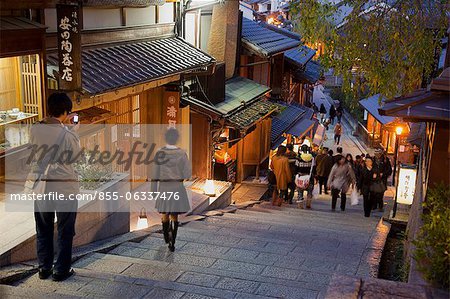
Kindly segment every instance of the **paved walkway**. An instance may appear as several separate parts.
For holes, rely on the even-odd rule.
[[[328,285],[333,274],[359,275],[368,271],[367,261],[371,258],[373,249],[371,245],[381,214],[364,219],[361,206],[350,207],[344,212],[331,212],[328,199],[314,201],[312,210],[300,210],[293,205],[274,208],[266,202],[248,209],[206,218],[202,221],[194,221],[182,226],[179,231],[177,250],[173,253],[169,252],[160,233],[154,233],[140,239],[125,242],[114,248],[89,254],[73,264],[77,275],[62,283],[56,283],[49,280],[39,280],[36,274],[20,281],[10,287],[4,286],[0,288],[6,298],[18,297],[28,298],[45,296],[49,298],[57,297],[130,298],[260,298],[324,298]]]

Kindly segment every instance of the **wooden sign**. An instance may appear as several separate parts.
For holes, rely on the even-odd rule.
[[[59,4],[56,6],[57,10],[57,31],[58,47],[59,69],[59,89],[69,91],[80,91],[82,86],[81,83],[81,40],[80,7],[75,4]]]
[[[168,124],[168,127],[174,127],[180,123],[181,114],[179,105],[180,103],[180,95],[179,91],[165,90],[163,100],[163,115],[162,119],[164,124]]]
[[[416,166],[412,165],[400,164],[399,172],[398,176],[397,195],[397,202],[401,204],[411,205],[413,201],[416,185],[416,179],[417,173]]]

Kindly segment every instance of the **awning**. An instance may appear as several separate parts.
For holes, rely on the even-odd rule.
[[[269,86],[262,85],[251,80],[243,77],[236,77],[226,81],[225,86],[225,100],[222,102],[215,105],[216,109],[222,113],[226,115],[243,106],[248,104],[254,100],[261,97],[271,90]]]
[[[286,61],[292,64],[297,67],[303,67],[315,56],[316,52],[316,51],[306,46],[302,46],[300,47],[294,48],[287,51],[284,54]]]
[[[306,65],[304,70],[300,70],[298,71],[294,74],[294,78],[299,81],[308,83],[309,84],[314,84],[320,79],[321,75],[322,69],[320,65],[317,61],[309,61]]]
[[[368,111],[374,118],[382,124],[384,125],[394,121],[395,118],[393,117],[380,115],[378,110],[380,107],[379,101],[383,102],[386,100],[383,98],[379,98],[382,96],[379,94],[367,98],[359,101],[359,102],[364,109]]]
[[[278,109],[278,105],[266,100],[260,100],[254,103],[247,107],[245,107],[240,110],[226,119],[228,123],[241,130],[246,130],[260,120],[266,117],[270,114]]]
[[[285,137],[284,138],[283,134],[289,134],[297,137],[301,137],[313,130],[316,123],[316,120],[312,118],[313,114],[313,110],[298,104],[277,103],[280,107],[280,113],[272,118],[271,147],[275,148],[284,141]]]
[[[82,87],[85,92],[91,95],[95,95],[130,86],[155,80],[172,75],[191,72],[207,68],[215,62],[214,58],[191,45],[180,38],[176,37],[171,37],[148,41],[143,41],[108,47],[82,50]],[[56,68],[58,65],[58,58],[57,54],[52,54],[48,56],[48,62]]]
[[[313,120],[309,119],[304,119],[302,118],[293,125],[290,129],[285,132],[296,137],[301,137],[308,133],[314,126],[315,122]]]
[[[44,41],[46,26],[36,22],[31,21],[25,18],[17,17],[2,17],[0,19],[0,34],[1,38],[0,47],[0,58],[34,54],[42,53],[45,48]]]
[[[202,112],[222,118],[230,125],[240,130],[244,131],[261,119],[264,118],[279,108],[277,104],[263,99],[264,95],[271,90],[270,88],[243,77],[236,77],[225,82],[225,99],[224,101],[214,105],[201,100],[190,97],[186,97],[182,98],[182,102],[191,106],[193,110],[198,110]]]
[[[298,105],[289,105],[285,103],[277,103],[280,105],[279,114],[275,115],[272,119],[271,142],[273,145],[279,137],[284,133],[297,121],[305,114],[305,107]]]
[[[391,101],[386,102],[384,106],[379,109],[380,114],[404,118],[405,120],[422,121],[450,121],[450,96],[448,83],[450,79],[450,68],[448,68],[437,78],[433,79],[431,86],[431,90],[419,90],[407,96],[398,98]]]
[[[244,47],[251,51],[260,56],[267,57],[284,52],[285,51],[298,46],[301,44],[300,40],[297,40],[269,29],[255,22],[244,17],[242,24],[242,43]]]

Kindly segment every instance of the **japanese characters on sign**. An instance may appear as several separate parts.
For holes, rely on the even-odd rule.
[[[58,46],[59,68],[60,77],[59,84],[59,89],[64,90],[77,90],[81,89],[81,37],[79,20],[80,14],[80,10],[78,5],[68,4],[57,5],[57,30]]]
[[[399,172],[399,176],[397,190],[397,203],[411,205],[413,201],[415,191],[416,183],[416,171],[415,167],[408,166],[404,165],[400,165]]]
[[[164,123],[168,123],[168,127],[174,127],[178,124],[179,114],[179,92],[177,91],[172,91],[166,90],[165,93],[164,98],[163,111],[164,115],[163,120],[164,118]]]

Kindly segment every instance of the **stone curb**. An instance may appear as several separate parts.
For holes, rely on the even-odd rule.
[[[371,236],[370,240],[368,242],[364,251],[362,261],[359,266],[356,274],[360,277],[374,278],[378,277],[379,267],[380,262],[383,251],[391,226],[391,224],[380,219],[380,220]]]

